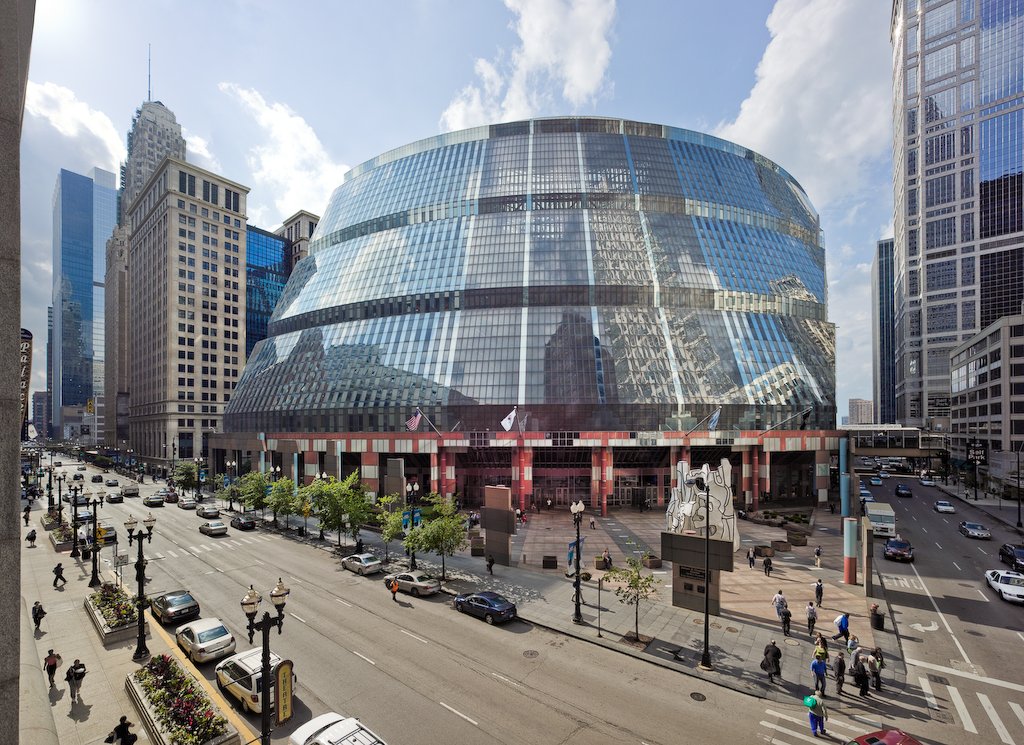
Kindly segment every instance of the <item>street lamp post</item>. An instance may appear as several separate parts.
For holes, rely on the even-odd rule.
[[[53,477],[52,454],[52,450],[50,453],[51,463],[47,470],[48,470],[47,492],[48,508],[52,510],[53,504],[52,496],[53,486]]]
[[[1016,453],[1017,465],[1016,475],[1017,481],[1017,491],[1016,495],[1017,499],[1017,516],[1016,527],[1019,529],[1023,527],[1022,523],[1021,508],[1021,490],[1020,460],[1021,448],[1024,447],[1024,441],[1021,441],[1018,446]]]
[[[229,480],[229,487],[228,491],[229,503],[229,511],[233,511],[233,491],[232,489],[234,482],[237,478],[237,470],[234,476],[230,473],[237,468],[237,461],[231,460],[226,462],[225,465],[229,470],[228,476]]]
[[[57,481],[58,489],[58,498],[56,506],[57,510],[57,518],[58,526],[62,525],[62,513],[63,509],[62,498],[62,488],[63,484],[66,479],[66,475],[64,473],[60,473],[55,479]]]
[[[581,610],[581,601],[580,558],[581,547],[580,542],[581,538],[580,531],[583,515],[585,508],[582,499],[570,505],[570,510],[575,528],[576,536],[576,540],[574,550],[574,567],[575,571],[574,584],[574,607],[573,622],[579,624],[583,622]]]
[[[92,544],[91,551],[92,565],[91,570],[92,570],[89,587],[95,587],[102,584],[99,576],[98,565],[98,558],[100,546],[98,528],[98,510],[103,506],[103,492],[101,491],[98,498],[86,503],[90,506],[92,525]]]
[[[195,494],[197,501],[201,501],[201,482],[200,480],[201,466],[203,462],[203,458],[195,456],[194,461],[196,469]]]
[[[416,504],[419,490],[419,484],[417,480],[406,485],[407,501],[406,499],[409,516],[409,526],[411,530],[414,526],[414,518],[416,514],[415,505]],[[415,554],[415,550],[409,550],[410,560],[410,570],[414,570],[418,569]]]
[[[283,585],[283,581],[279,578],[278,584],[270,592],[271,601],[277,612],[276,618],[266,611],[260,621],[254,621],[263,597],[251,586],[241,601],[241,607],[248,619],[247,631],[250,644],[252,643],[256,631],[260,631],[262,635],[261,702],[261,732],[260,739],[261,745],[270,745],[271,740],[270,703],[267,699],[271,683],[270,631],[276,627],[280,636],[283,626],[284,614],[283,610],[290,590]]]
[[[77,496],[82,492],[82,487],[73,485],[69,487],[69,498],[71,518],[72,534],[72,550],[69,555],[72,558],[77,558],[81,556],[78,544],[78,523]]]
[[[709,619],[710,611],[709,606],[710,584],[710,501],[709,486],[707,482],[709,471],[707,464],[702,467],[702,475],[685,481],[687,485],[696,487],[698,491],[703,493],[705,502],[705,522],[704,526],[705,542],[704,571],[704,628],[702,658],[699,667],[705,670],[713,670],[709,649]]]
[[[130,546],[134,541],[138,541],[138,557],[135,564],[137,585],[137,595],[136,600],[138,633],[136,650],[133,656],[133,660],[140,661],[148,658],[150,654],[146,644],[144,611],[148,603],[145,593],[145,571],[146,563],[143,546],[143,542],[151,542],[155,520],[150,513],[142,522],[146,532],[139,530],[136,536],[136,530],[138,522],[132,515],[124,524],[127,531]]]

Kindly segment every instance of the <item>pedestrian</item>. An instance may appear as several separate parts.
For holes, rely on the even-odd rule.
[[[815,601],[819,608],[821,606],[823,598],[823,592],[824,588],[822,580],[819,578],[816,583],[814,587]]]
[[[839,651],[837,655],[837,659],[833,666],[834,677],[837,695],[843,695],[843,686],[845,681],[846,667],[846,663],[843,652]]]
[[[46,612],[40,601],[35,601],[31,611],[31,614],[35,629],[40,631],[40,625],[42,620],[45,616]]]
[[[827,666],[826,662],[822,659],[815,657],[810,664],[810,668],[814,678],[814,689],[816,693],[820,691],[822,698],[824,698],[826,693],[826,684]]]
[[[834,619],[834,625],[837,627],[838,633],[831,638],[835,640],[842,638],[848,641],[850,637],[849,626],[849,613],[842,613]]]
[[[884,659],[881,650],[876,647],[872,653],[867,656],[867,666],[873,681],[873,686],[876,691],[881,691],[881,671],[884,666]]]
[[[551,511],[552,507],[552,501],[549,497],[546,501],[546,505],[548,510]]]
[[[35,529],[31,529],[26,536],[25,540],[29,543],[29,548],[35,548],[35,542],[37,538],[37,534]]]
[[[515,511],[516,524],[517,523],[521,523],[522,511],[521,509],[517,507]]]
[[[66,585],[67,581],[63,574],[63,567],[61,562],[58,562],[53,571],[54,576],[53,587],[56,588],[58,581],[63,582],[62,586]]]
[[[817,611],[813,602],[809,601],[805,610],[807,619],[808,634],[812,637],[814,636],[814,630],[817,619]]]
[[[775,608],[777,615],[780,620],[782,619],[782,610],[787,607],[788,603],[783,593],[782,589],[779,589],[776,595],[772,598],[771,603]]]
[[[853,659],[853,655],[857,654],[861,651],[859,649],[860,645],[859,642],[859,638],[855,635],[851,635],[847,642],[847,650],[851,655],[851,659]]]
[[[835,513],[835,506],[834,502],[830,501],[829,504],[829,508],[830,514],[834,515]]]
[[[824,659],[827,663],[829,659],[828,643],[825,636],[820,632],[818,632],[814,643],[815,645],[815,655]]]
[[[772,568],[772,558],[766,555],[763,559],[763,570],[765,575],[769,577],[771,576]]]
[[[26,527],[29,525],[30,517],[30,512],[31,508],[28,504],[23,511],[23,516],[24,524]]]
[[[792,613],[787,606],[782,609],[780,616],[784,636],[790,636]]]
[[[868,689],[870,681],[870,677],[863,659],[860,655],[853,658],[853,664],[852,668],[854,681],[859,689],[859,697],[869,697]]]
[[[815,566],[819,569],[821,566],[822,547],[819,544],[814,551],[815,562]]]
[[[769,682],[773,684],[775,676],[781,677],[781,663],[782,655],[781,651],[777,646],[776,641],[772,640],[764,649],[762,661],[760,667],[768,674]]]
[[[608,549],[606,547],[602,553],[603,565],[605,570],[610,570],[612,567],[612,560]]]
[[[135,725],[128,720],[126,716],[121,716],[118,724],[110,734],[105,742],[118,742],[122,745],[133,745],[139,737],[129,729]]]
[[[399,584],[397,578],[393,578],[388,588],[391,592],[392,596],[394,602],[397,603],[397,596],[399,588]]]
[[[486,561],[486,564],[489,574],[493,575],[493,567],[495,560],[492,554],[488,554]]]
[[[752,570],[755,566],[756,560],[755,551],[753,547],[748,549],[747,556],[749,567]]]
[[[61,656],[55,653],[53,649],[47,651],[47,655],[43,662],[43,667],[46,671],[48,676],[50,686],[55,688],[55,673],[62,661]]]
[[[589,523],[590,527],[592,530],[596,529],[596,522],[595,518],[592,514],[589,518]]]
[[[828,714],[821,697],[816,694],[812,694],[804,698],[804,703],[808,708],[810,726],[814,737],[819,737],[819,731],[821,735],[827,735],[825,727],[825,722],[828,718]]]
[[[65,678],[69,685],[72,704],[76,701],[80,701],[80,693],[82,682],[87,672],[85,665],[79,659],[75,659],[72,665],[68,669]]]
[[[363,553],[364,549],[364,544],[361,538],[358,538],[356,542],[355,550],[357,554]]]

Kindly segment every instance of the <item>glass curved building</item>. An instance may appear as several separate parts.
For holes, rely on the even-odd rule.
[[[827,284],[818,217],[800,185],[782,168],[753,151],[711,136],[672,127],[611,118],[571,117],[513,122],[448,133],[395,149],[351,169],[335,192],[310,244],[310,255],[296,266],[272,317],[268,337],[255,348],[224,415],[226,432],[326,437],[346,433],[402,433],[417,408],[440,433],[504,433],[500,422],[516,407],[515,435],[569,433],[574,442],[594,432],[687,432],[721,407],[717,430],[762,430],[812,408],[802,423],[814,429],[832,428],[835,421],[834,327],[827,319]]]

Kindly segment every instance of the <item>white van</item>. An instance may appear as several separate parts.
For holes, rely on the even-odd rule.
[[[120,493],[122,497],[139,497],[140,493],[139,487],[136,485],[126,485],[121,487]]]
[[[296,729],[289,738],[290,745],[347,745],[352,742],[360,745],[387,745],[384,741],[354,718],[332,712],[317,717]]]
[[[262,710],[264,688],[262,684],[262,650],[258,647],[229,656],[215,666],[216,681],[219,689],[237,699],[243,711],[260,714]],[[274,671],[283,658],[271,651],[270,659],[271,669]],[[268,692],[269,698],[268,705],[273,709],[273,697],[274,687],[272,679]],[[293,687],[297,679],[293,672]]]

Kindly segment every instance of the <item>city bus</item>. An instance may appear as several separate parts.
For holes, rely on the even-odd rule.
[[[894,537],[896,534],[896,518],[892,507],[888,503],[866,503],[864,513],[868,520],[871,526],[873,534],[877,537]]]

